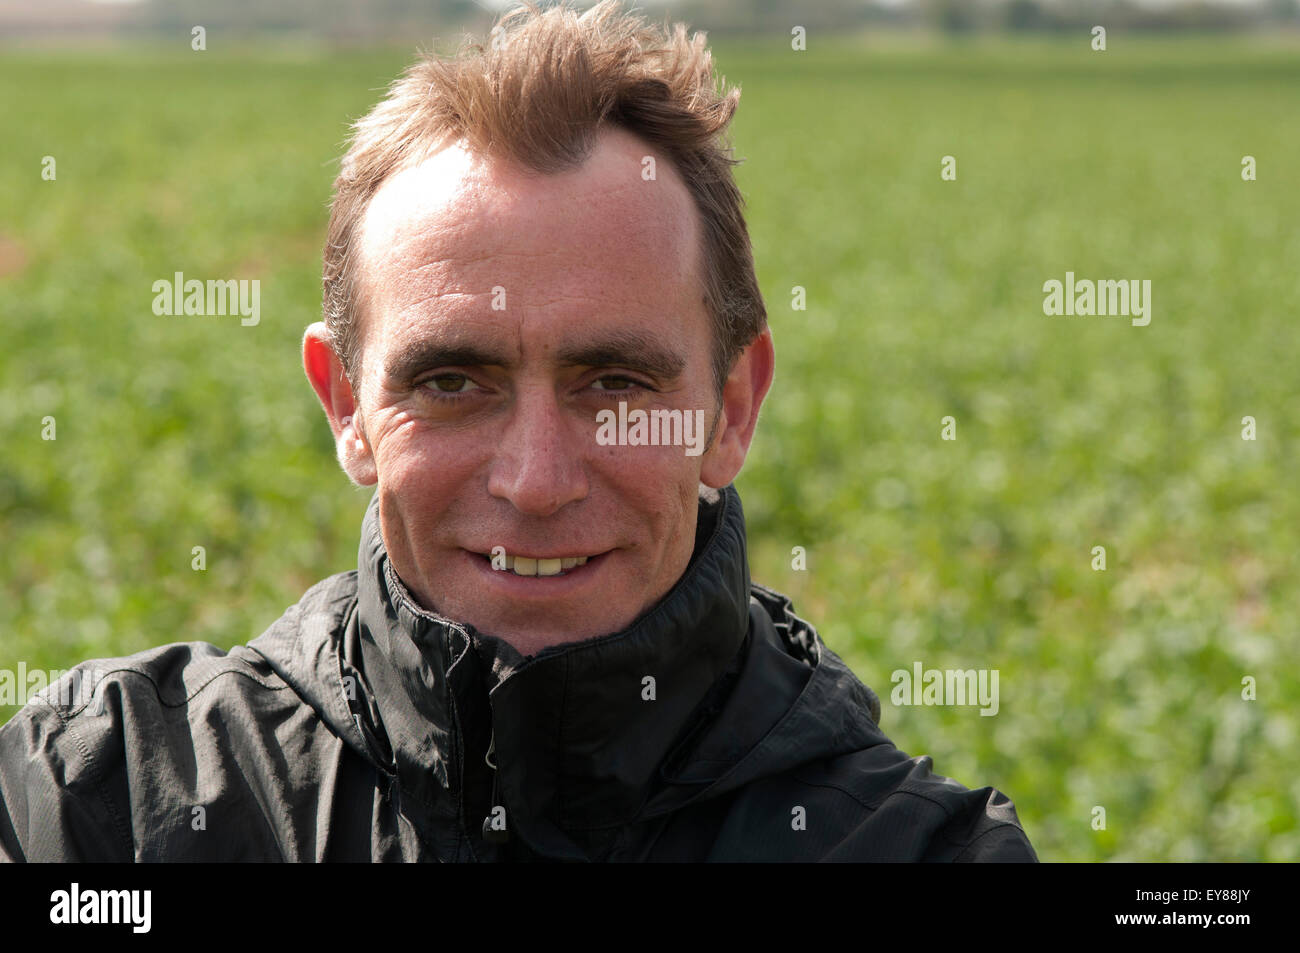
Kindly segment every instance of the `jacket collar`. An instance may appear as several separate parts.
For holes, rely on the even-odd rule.
[[[375,496],[363,521],[359,558],[357,623],[361,668],[370,693],[384,756],[391,756],[403,786],[442,814],[459,814],[466,828],[476,829],[489,805],[492,778],[484,760],[490,744],[494,747],[500,803],[507,806],[507,824],[537,851],[554,856],[586,857],[602,835],[632,821],[652,801],[659,812],[699,792],[699,783],[675,783],[660,772],[672,751],[713,708],[741,664],[751,616],[744,519],[738,493],[729,486],[711,502],[701,499],[694,552],[687,569],[669,593],[625,630],[602,637],[552,647],[525,658],[505,642],[420,607],[392,568],[382,540]]]
[[[506,803],[510,831],[537,854],[558,859],[595,859],[608,855],[628,834],[627,819],[650,823],[684,806],[721,795],[809,762],[890,743],[878,728],[881,704],[779,593],[748,581],[740,498],[728,487],[718,503],[702,503],[695,552],[684,576],[664,600],[624,632],[522,658],[505,644],[418,608],[388,565],[372,503],[364,521],[358,569],[319,581],[261,636],[249,644],[335,734],[382,773],[386,792],[434,856],[443,859],[493,859],[490,848],[461,832],[478,829],[490,802]],[[494,729],[502,790],[495,792],[484,760]],[[656,678],[655,701],[640,701],[646,674]]]

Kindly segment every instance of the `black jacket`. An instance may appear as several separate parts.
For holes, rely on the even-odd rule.
[[[57,684],[0,728],[0,860],[432,860],[953,861],[1037,859],[1006,796],[989,787],[973,791],[931,772],[929,757],[908,758],[878,729],[880,703],[779,594],[749,581],[740,498],[730,486],[715,504],[702,503],[695,551],[685,575],[662,601],[623,632],[522,657],[507,644],[420,609],[387,560],[373,500],[363,522],[358,569],[317,583],[262,636],[225,654],[207,643],[173,644],[120,659],[85,662],[66,678],[94,676],[92,693],[62,699]]]

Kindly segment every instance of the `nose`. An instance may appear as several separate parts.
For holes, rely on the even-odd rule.
[[[569,503],[587,497],[589,486],[584,464],[585,442],[593,440],[594,429],[575,426],[572,416],[560,406],[553,387],[537,387],[520,392],[493,459],[488,486],[490,495],[509,501],[522,514],[542,517],[551,515]]]

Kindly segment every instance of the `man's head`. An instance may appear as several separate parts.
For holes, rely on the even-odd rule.
[[[772,350],[731,164],[720,143],[739,93],[718,97],[702,37],[658,36],[604,2],[580,18],[564,7],[513,11],[489,46],[448,61],[429,58],[413,67],[373,112],[360,121],[337,183],[325,258],[325,318],[304,339],[304,365],[335,432],[340,462],[356,484],[378,486],[382,534],[395,570],[423,606],[508,640],[523,652],[621,630],[666,593],[685,570],[694,543],[698,487],[729,484],[742,465],[772,373]],[[689,455],[683,446],[608,446],[597,440],[597,414],[622,402],[628,410],[702,412],[710,439],[703,455]],[[539,559],[588,558],[558,575],[521,576]],[[493,568],[493,551],[515,564],[513,572]]]

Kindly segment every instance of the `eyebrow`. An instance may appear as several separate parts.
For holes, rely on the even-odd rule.
[[[408,381],[423,370],[435,367],[450,366],[505,366],[509,360],[502,354],[486,350],[474,344],[445,341],[435,338],[427,338],[395,348],[385,363],[384,373],[390,381]]]
[[[616,366],[647,374],[661,380],[671,380],[680,375],[686,366],[685,358],[650,335],[637,331],[617,331],[584,342],[561,345],[555,358],[561,367],[589,366],[593,367]],[[385,363],[384,373],[390,381],[408,381],[421,371],[437,367],[460,366],[490,366],[511,367],[514,363],[509,355],[477,343],[440,335],[397,347]]]
[[[560,366],[619,366],[642,372],[663,380],[670,380],[680,375],[686,366],[686,360],[681,354],[665,346],[654,336],[637,331],[620,331],[611,333],[599,339],[572,346],[561,345],[557,358]]]

